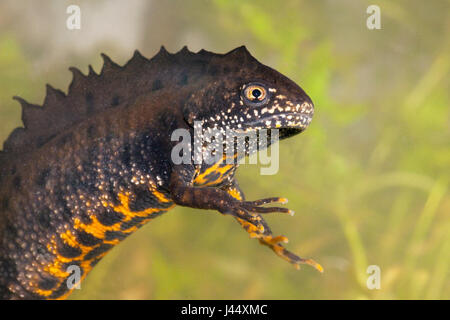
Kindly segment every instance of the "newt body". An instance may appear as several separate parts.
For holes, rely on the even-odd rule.
[[[73,67],[74,77],[67,94],[48,86],[43,107],[30,104],[21,99],[24,127],[16,129],[5,143],[0,156],[0,299],[59,299],[67,297],[71,291],[67,284],[70,265],[79,267],[82,279],[109,250],[146,223],[178,205],[202,209],[211,209],[234,216],[250,235],[271,248],[281,257],[296,265],[307,263],[320,268],[315,262],[297,257],[280,245],[287,240],[284,236],[274,237],[260,214],[270,212],[290,212],[284,208],[268,208],[261,205],[285,201],[280,197],[247,202],[233,177],[238,164],[221,160],[211,164],[174,164],[171,158],[172,149],[178,143],[170,138],[174,130],[183,128],[193,133],[195,121],[200,121],[203,127],[250,131],[280,128],[280,139],[302,132],[310,123],[313,112],[313,103],[300,87],[274,70],[261,64],[242,47],[221,56],[203,50],[194,54],[185,48],[176,54],[169,54],[164,48],[149,61],[137,52],[125,66],[120,67],[103,54],[104,65],[100,75],[91,69],[87,77]]]

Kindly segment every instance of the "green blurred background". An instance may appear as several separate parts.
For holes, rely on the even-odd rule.
[[[233,219],[214,212],[206,212],[179,207],[150,223],[126,240],[103,259],[71,297],[77,299],[413,299],[450,299],[450,197],[449,193],[450,161],[449,71],[450,65],[450,1],[377,0],[373,1],[228,1],[222,0],[196,1],[75,1],[25,1],[1,0],[0,5],[0,144],[20,122],[20,106],[10,98],[17,94],[32,102],[43,103],[46,82],[66,91],[72,77],[67,67],[74,65],[86,72],[89,63],[99,72],[102,62],[99,53],[104,51],[120,64],[125,63],[137,48],[147,57],[154,55],[163,43],[170,52],[178,51],[186,43],[193,52],[202,49],[222,53],[244,44],[257,59],[285,74],[303,87],[315,103],[316,115],[310,127],[304,134],[280,143],[280,169],[277,175],[260,176],[258,166],[243,166],[237,177],[248,199],[282,195],[290,199],[289,207],[298,213],[294,216],[274,215],[267,218],[275,234],[289,236],[288,248],[302,256],[314,258],[325,267],[323,275],[306,266],[297,271],[247,235]],[[81,6],[81,31],[66,30],[66,8],[70,3]],[[367,30],[366,9],[372,3],[381,7],[381,30]],[[368,265],[378,265],[381,269],[381,290],[369,290],[366,285]]]

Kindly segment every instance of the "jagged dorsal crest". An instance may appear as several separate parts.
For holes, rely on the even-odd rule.
[[[186,46],[176,53],[171,54],[162,46],[158,53],[150,59],[145,58],[137,49],[132,57],[125,65],[121,66],[111,60],[106,54],[102,53],[103,65],[100,72],[96,73],[91,64],[87,75],[83,74],[80,70],[74,67],[69,68],[73,75],[67,94],[47,84],[45,100],[42,106],[29,103],[20,97],[13,97],[22,105],[22,119],[24,126],[14,130],[4,144],[3,150],[0,154],[0,162],[9,155],[26,153],[40,147],[57,135],[74,125],[97,113],[126,103],[140,95],[159,88],[157,82],[166,77],[168,81],[173,81],[175,75],[167,73],[168,67],[173,72],[186,73],[184,68],[191,66],[199,66],[206,68],[212,59],[238,59],[244,61],[253,58],[244,46],[235,49],[225,54],[217,54],[204,50],[195,53],[190,51]]]
[[[239,47],[238,47],[225,54],[226,57],[230,58],[234,58],[242,62],[250,61],[251,60],[255,60],[254,58],[250,53],[245,46],[241,46]]]

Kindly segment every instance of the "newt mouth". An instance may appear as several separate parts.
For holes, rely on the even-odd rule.
[[[284,113],[270,114],[266,116],[260,118],[254,121],[249,122],[244,125],[248,128],[269,129],[299,129],[302,131],[308,127],[312,120],[312,114],[286,112],[288,113]]]
[[[288,138],[300,133],[306,129],[298,128],[281,128],[279,132],[279,137],[280,141],[282,139]]]
[[[311,122],[314,114],[314,107],[312,103],[305,101],[301,103],[294,104],[289,101],[286,101],[284,106],[280,106],[277,104],[273,106],[260,108],[257,112],[260,115],[255,119],[244,124],[246,128],[267,129],[298,129],[301,131],[305,130]]]

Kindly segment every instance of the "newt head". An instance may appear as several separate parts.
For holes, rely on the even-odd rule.
[[[298,85],[288,78],[275,70],[258,62],[243,45],[223,55],[215,55],[209,62],[207,70],[209,74],[213,73],[217,76],[210,81],[191,96],[185,111],[186,119],[190,122],[194,120],[202,121],[204,126],[213,128],[228,129],[243,133],[265,129],[280,129],[279,139],[282,139],[297,134],[305,130],[311,122],[314,112],[314,107],[310,98]]]

